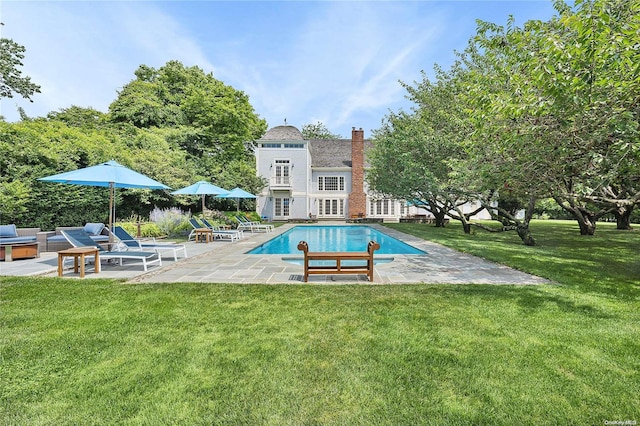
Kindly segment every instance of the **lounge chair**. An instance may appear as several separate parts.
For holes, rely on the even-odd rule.
[[[242,221],[243,220],[247,223],[251,223],[251,224],[267,228],[271,231],[274,229],[274,226],[270,224],[265,224],[260,221],[253,221],[249,219],[246,215],[242,214],[238,215]]]
[[[148,242],[142,242],[136,239],[128,233],[125,229],[120,226],[114,226],[114,234],[120,243],[120,248],[127,250],[145,251],[143,249],[150,249],[156,251],[159,255],[163,251],[171,251],[176,262],[178,259],[178,251],[182,251],[185,258],[188,258],[185,245],[179,244]]]
[[[94,241],[90,237],[85,231],[81,229],[76,230],[65,230],[61,231],[62,234],[73,247],[97,247],[99,251],[99,255],[100,259],[119,259],[119,264],[122,265],[123,259],[137,260],[142,262],[145,273],[148,269],[147,266],[151,264],[157,263],[162,266],[161,256],[157,252],[145,251],[107,251]]]
[[[271,232],[274,228],[273,225],[268,224],[264,224],[248,220],[245,216],[239,215],[235,216],[235,218],[239,222],[238,228],[244,230],[248,229],[252,232],[257,231]]]
[[[225,234],[230,234],[235,236],[239,239],[245,238],[244,237],[243,230],[239,229],[223,229],[219,227],[215,226],[210,223],[204,218],[202,218],[201,221],[205,226],[211,229],[216,233]]]
[[[195,237],[196,230],[205,229],[209,231],[211,236],[220,238],[221,239],[227,239],[232,242],[241,238],[236,234],[217,231],[199,222],[195,218],[191,218],[189,221],[193,228],[191,232],[188,237],[189,241],[193,237]]]
[[[188,220],[193,229],[191,231],[188,237],[189,241],[197,236],[196,231],[198,231],[202,230],[203,232],[206,231],[206,234],[201,234],[202,235],[209,235],[213,236],[213,231],[201,224],[196,220],[192,218]],[[207,240],[209,237],[207,236]]]

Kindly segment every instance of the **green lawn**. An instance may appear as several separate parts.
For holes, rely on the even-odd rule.
[[[524,248],[515,234],[489,234],[481,230],[467,237],[455,226],[443,230],[423,225],[392,225],[398,229],[493,259],[554,280],[558,284],[536,286],[443,285],[368,286],[169,284],[131,285],[109,280],[0,278],[0,424],[411,424],[603,424],[607,421],[640,420],[640,233],[600,227],[594,237],[580,237],[572,223],[536,222],[533,227],[540,246]]]

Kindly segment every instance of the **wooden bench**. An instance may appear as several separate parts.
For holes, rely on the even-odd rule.
[[[301,241],[296,248],[304,252],[304,282],[308,282],[308,276],[314,274],[328,275],[341,274],[363,274],[368,276],[369,281],[373,281],[374,265],[373,255],[375,250],[379,249],[380,245],[373,240],[368,243],[366,252],[308,252],[308,245],[305,241]],[[355,260],[365,260],[367,264],[361,265],[343,265],[342,261],[352,261]],[[331,265],[309,265],[310,261],[329,261],[334,263]]]

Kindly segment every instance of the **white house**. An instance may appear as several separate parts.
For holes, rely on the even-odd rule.
[[[406,202],[402,201],[376,197],[369,193],[364,177],[367,165],[365,152],[372,142],[364,139],[364,130],[352,128],[352,139],[324,140],[326,139],[304,140],[302,133],[294,126],[284,125],[269,129],[262,138],[257,141],[256,154],[257,174],[267,180],[268,184],[258,196],[257,203],[257,212],[264,218],[271,221],[278,221],[307,218],[313,216],[319,219],[330,219],[341,220],[358,217],[374,218],[397,222],[402,217],[417,214],[425,214],[424,210],[414,206],[408,207]]]

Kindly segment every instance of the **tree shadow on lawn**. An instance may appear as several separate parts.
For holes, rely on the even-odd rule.
[[[456,293],[484,299],[489,303],[496,300],[505,301],[515,301],[519,307],[523,309],[526,313],[531,313],[539,311],[551,306],[556,306],[560,311],[573,314],[577,314],[599,319],[610,319],[617,318],[617,316],[605,311],[597,306],[590,304],[573,300],[568,297],[552,292],[546,291],[538,286],[501,286],[479,285],[469,285],[457,288]]]

